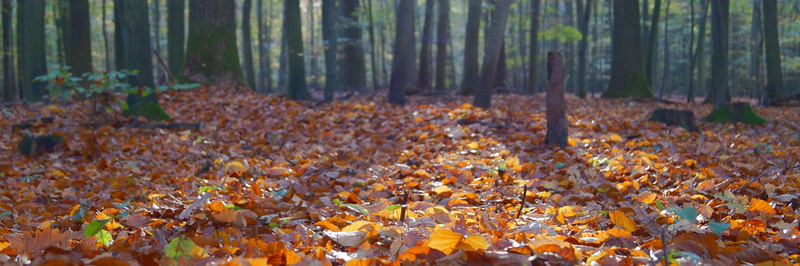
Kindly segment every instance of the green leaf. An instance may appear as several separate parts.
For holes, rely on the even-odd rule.
[[[170,258],[177,260],[182,257],[191,258],[191,255],[187,253],[192,249],[195,245],[191,239],[180,236],[179,237],[173,238],[168,245],[165,251],[165,255]]]
[[[219,190],[219,187],[213,186],[202,186],[198,189],[200,193],[204,193],[209,191],[218,190]]]
[[[684,219],[688,220],[692,222],[697,222],[697,217],[699,213],[697,209],[693,207],[688,207],[682,209],[675,212],[675,214]]]
[[[713,221],[712,220],[709,224],[709,228],[710,227],[712,232],[719,236],[721,236],[722,233],[729,228],[730,228],[731,224],[730,222],[720,223]]]
[[[656,206],[658,210],[662,211],[666,209],[665,206],[663,206],[662,202],[660,200],[656,200]]]
[[[71,218],[72,220],[76,222],[80,222],[84,220],[84,219],[88,213],[90,208],[90,206],[83,203],[81,203],[79,209],[74,212]]]
[[[356,211],[365,216],[370,216],[370,213],[363,207],[359,205],[355,204],[342,204],[345,206],[355,211]]]
[[[99,220],[93,220],[90,224],[86,226],[84,233],[85,238],[86,237],[90,237],[95,235],[99,233],[103,228],[111,219],[101,219]]]
[[[231,209],[235,211],[239,210],[243,209],[242,208],[231,203],[226,204],[226,206],[228,209]]]
[[[4,108],[2,111],[2,113],[3,113],[7,115],[13,115],[13,113],[7,109]]]
[[[332,202],[336,205],[341,205],[342,203],[342,201],[338,199],[334,199]]]
[[[385,208],[385,209],[389,211],[393,211],[397,209],[401,208],[401,205],[395,204],[394,205],[390,205]]]
[[[10,211],[6,211],[2,213],[0,213],[0,217],[7,216],[7,215],[11,215],[12,213]]]
[[[566,166],[568,164],[561,162],[557,162],[555,165],[555,167],[556,169],[561,168]]]
[[[109,246],[112,241],[113,241],[113,237],[110,232],[109,232],[106,230],[101,230],[97,237],[98,241],[100,241],[105,246]]]

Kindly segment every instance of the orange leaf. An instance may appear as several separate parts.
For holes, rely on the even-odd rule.
[[[632,233],[636,231],[637,230],[637,226],[635,222],[623,212],[619,210],[615,210],[610,213],[610,218],[612,222],[616,225],[620,226],[627,231]]]
[[[776,210],[767,202],[763,200],[753,198],[755,199],[752,199],[749,205],[748,211],[753,212],[758,212],[768,214],[776,214]]]
[[[441,227],[437,227],[432,233],[430,237],[430,241],[428,243],[428,247],[439,250],[448,255],[452,253],[456,248],[463,237],[463,235],[447,229]]]

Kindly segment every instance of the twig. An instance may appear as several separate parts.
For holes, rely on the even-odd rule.
[[[169,69],[169,68],[164,61],[160,56],[156,50],[155,49],[151,51],[155,54],[159,62],[162,67],[167,73],[170,79],[170,86],[175,86],[173,85],[177,84],[177,81]]]
[[[752,178],[746,183],[742,186],[733,190],[734,191],[731,192],[736,193],[742,190],[758,180],[763,177],[775,170],[779,165],[783,164],[784,166],[783,172],[784,171],[799,168],[800,166],[800,165],[796,164],[792,167],[788,167],[788,158],[789,160],[791,154],[786,156],[784,160],[782,162],[776,163],[769,169],[758,176]]]
[[[663,230],[661,233],[662,243],[662,247],[664,255],[664,261],[665,265],[669,265],[668,257],[668,253],[666,237],[666,230]]]
[[[520,216],[522,212],[523,208],[525,204],[525,200],[527,193],[527,186],[525,185],[523,185],[523,194],[522,194],[520,206],[515,218],[515,219],[519,219]]]
[[[23,123],[20,123],[12,125],[12,130],[25,129],[31,128],[33,126],[32,123],[40,122],[43,123],[52,123],[54,119],[54,117],[50,116],[47,117],[33,118],[26,119]]]
[[[410,193],[409,191],[406,191],[401,202],[401,213],[399,221],[402,223],[404,223],[404,219],[406,214],[406,212],[408,205],[408,201]]]

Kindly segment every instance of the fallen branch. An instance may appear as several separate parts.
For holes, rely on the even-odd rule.
[[[200,130],[203,124],[202,122],[198,123],[183,123],[174,122],[170,123],[150,123],[133,125],[133,127],[138,128],[152,129],[156,128],[165,129],[187,129]]]
[[[17,130],[32,128],[34,123],[52,123],[54,119],[54,117],[50,116],[47,117],[33,118],[26,119],[23,123],[20,123],[12,125],[12,131]]]
[[[785,171],[800,168],[800,164],[796,164],[790,167],[788,165],[788,158],[789,160],[791,154],[787,155],[783,161],[775,164],[769,169],[761,174],[753,178],[752,178],[746,183],[742,186],[733,190],[732,192],[735,193],[739,192],[753,183],[757,181],[761,178],[774,171],[779,165],[783,164],[784,168],[781,172]]]

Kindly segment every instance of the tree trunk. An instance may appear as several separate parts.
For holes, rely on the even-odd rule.
[[[706,28],[709,8],[712,0],[705,0],[705,5],[703,13],[699,27],[699,30],[697,42],[698,42],[697,47],[695,51],[695,67],[697,70],[697,82],[698,87],[701,91],[704,89],[708,90],[705,74],[705,69],[704,65],[706,56],[705,50]],[[690,88],[690,96],[691,94],[693,99],[695,95],[694,86]]]
[[[19,90],[16,83],[15,66],[14,62],[15,58],[12,47],[13,40],[12,17],[11,11],[12,9],[12,0],[2,0],[2,11],[3,39],[2,53],[3,67],[3,89],[3,101],[14,102],[19,100]]]
[[[241,67],[236,42],[235,4],[233,0],[191,0],[189,7],[189,31],[186,50],[185,65],[181,74],[183,80],[205,84],[214,84],[223,87],[237,87],[243,85]]]
[[[17,32],[18,40],[18,44],[20,79],[21,88],[23,96],[26,101],[40,101],[45,94],[45,83],[32,81],[35,77],[47,74],[46,60],[45,55],[45,5],[44,0],[25,0],[18,2]]]
[[[778,99],[779,95],[782,91],[783,83],[783,77],[781,69],[780,48],[778,33],[778,27],[777,16],[778,18],[777,4],[777,0],[763,0],[764,24],[764,34],[766,49],[767,88],[766,91],[765,104],[769,105],[773,103]]]
[[[412,87],[416,80],[414,73],[416,69],[415,62],[415,50],[414,23],[416,0],[406,0],[398,2],[395,17],[396,18],[394,47],[389,95],[389,103],[402,105],[405,104],[405,92],[407,87]]]
[[[565,88],[565,70],[562,57],[560,52],[548,52],[547,67],[547,72],[548,85],[546,99],[547,130],[546,133],[545,144],[552,145],[557,145],[560,147],[564,147],[568,145],[568,121],[566,113]]]
[[[371,69],[373,85],[373,90],[378,90],[379,86],[378,79],[378,71],[376,47],[376,42],[374,30],[374,20],[372,6],[372,0],[366,0],[367,5],[367,13],[369,25],[368,26],[368,30],[370,42],[370,49]]]
[[[656,65],[655,59],[656,59],[658,51],[657,37],[659,18],[660,14],[661,0],[654,0],[654,6],[650,28],[648,32],[648,37],[649,39],[646,45],[647,46],[646,55],[647,60],[645,64],[646,70],[646,76],[648,85],[652,87],[654,84],[654,76]]]
[[[57,65],[67,66],[68,64],[66,56],[72,37],[70,28],[69,9],[69,0],[53,0],[53,9],[56,32],[56,60]]]
[[[161,36],[160,31],[160,23],[161,19],[160,8],[160,0],[152,0],[153,8],[153,29],[152,31],[154,35],[153,48],[158,55],[159,53],[159,57],[161,52],[160,44],[160,40]]]
[[[431,70],[430,70],[432,54],[431,50],[432,36],[433,13],[435,0],[425,0],[425,14],[421,39],[421,50],[419,58],[418,88],[424,91],[430,90],[431,85]]]
[[[324,43],[327,47],[325,50],[325,78],[324,97],[326,102],[330,102],[333,101],[334,92],[339,89],[339,83],[337,69],[336,54],[338,43],[337,24],[338,12],[336,4],[337,0],[322,0],[322,31]]]
[[[256,90],[255,74],[254,70],[251,34],[251,22],[252,0],[244,0],[242,11],[241,23],[242,27],[241,31],[242,39],[242,47],[243,53],[242,53],[244,64],[243,68],[245,72],[245,76],[247,84],[252,90]]]
[[[726,95],[728,88],[727,83],[728,79],[728,34],[729,0],[712,0],[712,39],[713,49],[712,53],[711,82],[711,89],[712,93],[710,98],[715,108],[721,108],[727,106],[729,101]]]
[[[614,0],[613,5],[612,52],[611,75],[608,87],[602,97],[631,97],[652,98],[653,96],[645,74],[642,57],[641,48],[640,26],[638,4],[636,0]]]
[[[71,67],[71,71],[75,76],[79,76],[85,73],[93,71],[91,49],[91,37],[89,15],[89,0],[69,0],[69,17],[71,33],[71,38],[68,40],[69,44],[69,49],[67,55],[67,63]]]
[[[340,69],[343,80],[343,84],[344,88],[354,91],[365,91],[366,85],[366,73],[365,58],[363,48],[362,31],[360,23],[360,17],[358,12],[360,1],[356,0],[340,1],[343,14],[341,14],[344,21],[348,22],[344,25],[343,36],[347,40],[344,44],[344,55],[343,62],[345,67]]]
[[[490,108],[492,95],[496,81],[496,76],[497,69],[500,59],[500,54],[503,47],[503,41],[505,32],[505,28],[509,11],[509,7],[514,0],[497,0],[495,4],[495,9],[493,13],[492,18],[490,33],[488,40],[486,52],[484,56],[483,65],[481,69],[479,88],[475,95],[473,105],[479,107],[486,109]]]
[[[758,99],[762,99],[762,95],[761,90],[762,90],[761,79],[761,56],[763,52],[763,40],[761,32],[762,27],[761,8],[761,0],[753,0],[751,25],[750,46],[750,80],[750,97],[754,97],[757,95]]]
[[[436,91],[444,92],[446,88],[445,80],[446,72],[447,47],[450,42],[450,38],[448,30],[450,5],[448,0],[439,0],[439,15],[437,25],[437,45],[435,87]]]
[[[264,19],[263,14],[263,10],[259,12],[259,25],[261,29],[259,35],[259,58],[260,64],[259,71],[259,75],[261,83],[260,88],[260,93],[268,93],[273,91],[273,79],[271,65],[271,56],[270,48],[272,44],[271,34],[272,30],[271,21],[273,8],[273,1],[267,0],[270,4],[267,8],[267,19]],[[258,4],[263,4],[263,0],[258,0]]]
[[[107,0],[102,0],[102,6],[101,4],[102,14],[102,21],[101,26],[103,39],[103,43],[105,52],[105,70],[109,72],[112,68],[111,59],[111,53],[108,38],[108,32],[106,28],[107,20]]]
[[[185,37],[185,0],[167,0],[167,23],[168,31],[167,35],[168,43],[168,60],[169,68],[173,75],[177,75],[183,66]]]
[[[528,92],[532,93],[536,92],[538,72],[538,64],[539,44],[538,37],[540,17],[540,12],[541,0],[532,0],[531,9],[531,18],[530,41],[530,51],[528,63],[529,64],[528,85]]]
[[[316,32],[315,28],[316,26],[315,19],[314,4],[314,0],[308,0],[308,4],[306,7],[308,15],[309,20],[308,29],[308,39],[310,60],[309,64],[310,64],[309,68],[311,79],[311,88],[318,88],[319,83],[319,79],[318,75],[319,71],[318,66],[316,44]]]
[[[587,61],[589,25],[591,6],[590,0],[583,0],[583,7],[578,9],[579,18],[578,27],[582,35],[582,38],[579,43],[578,52],[578,73],[577,77],[578,91],[578,95],[581,99],[586,97],[586,69]],[[580,1],[578,1],[579,8],[581,5]]]
[[[301,14],[299,4],[300,0],[284,0],[284,31],[286,34],[286,40],[288,52],[288,85],[287,94],[289,99],[294,100],[310,100],[311,98],[307,88],[305,73],[305,65],[303,56],[304,52],[302,36]]]
[[[505,36],[503,36],[501,42],[500,47],[501,45],[499,56],[497,60],[497,69],[494,75],[495,77],[493,89],[499,88],[503,88],[507,85],[505,83],[507,75],[506,53],[505,42]]]
[[[115,4],[121,31],[118,35],[120,37],[119,44],[121,45],[118,53],[121,57],[123,65],[118,65],[118,69],[139,70],[138,75],[134,75],[128,76],[128,82],[134,86],[145,86],[154,87],[154,79],[151,48],[150,28],[147,3],[145,1],[133,0],[117,0]]]
[[[665,90],[670,63],[669,52],[669,19],[670,14],[669,9],[672,0],[667,0],[666,6],[664,28],[664,66],[662,78],[661,86],[659,94],[659,98],[663,99],[663,95]]]
[[[479,35],[481,18],[482,0],[469,0],[468,10],[468,14],[465,37],[464,56],[463,54],[464,64],[463,77],[459,93],[461,95],[473,95],[477,89],[477,87],[479,80],[479,64],[478,60],[479,40]]]

